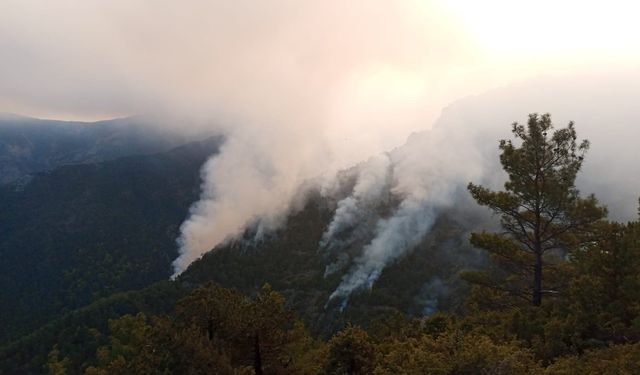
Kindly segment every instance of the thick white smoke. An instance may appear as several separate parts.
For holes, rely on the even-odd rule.
[[[360,223],[373,213],[373,208],[381,200],[383,195],[388,189],[388,185],[390,181],[390,161],[388,155],[386,153],[372,157],[358,167],[357,180],[351,195],[339,201],[333,218],[327,229],[323,234],[320,244],[321,248],[331,251],[339,250],[353,243],[358,238],[357,234],[351,234],[345,239],[339,237],[340,234],[352,228],[355,224]]]
[[[300,184],[319,175],[327,175],[400,145],[412,131],[430,128],[442,107],[453,99],[542,73],[588,71],[603,65],[608,74],[621,65],[636,67],[640,52],[632,2],[615,0],[616,6],[607,7],[575,1],[561,6],[549,0],[524,9],[509,2],[418,0],[399,1],[195,0],[189,2],[132,0],[4,0],[0,14],[0,111],[78,118],[136,114],[171,115],[167,123],[182,129],[192,122],[226,136],[224,148],[202,169],[202,195],[181,228],[179,257],[174,264],[176,275],[206,251],[260,219],[264,229],[279,224]],[[637,164],[628,163],[636,147],[627,141],[637,139],[630,117],[639,97],[624,73],[614,86],[580,79],[527,86],[471,101],[445,112],[433,139],[389,154],[392,191],[402,202],[393,216],[379,221],[375,236],[343,282],[350,289],[378,274],[385,264],[402,255],[431,224],[433,213],[457,199],[448,189],[483,175],[489,153],[477,152],[488,146],[495,153],[495,139],[505,136],[505,125],[534,111],[552,112],[559,124],[574,118],[580,130],[595,145],[583,174],[601,178],[580,181],[587,191],[610,191],[606,203],[623,211],[634,206],[628,199],[637,181]],[[611,163],[601,151],[602,144],[621,163]],[[519,27],[544,19],[545,28]],[[594,28],[594,15],[608,27]]]
[[[178,241],[180,256],[172,264],[177,275],[193,261],[226,239],[239,233],[248,223],[260,220],[268,227],[278,223],[300,185],[305,181],[323,174],[327,175],[400,143],[409,132],[424,127],[424,118],[435,118],[437,105],[425,105],[424,88],[442,72],[465,62],[462,56],[472,54],[465,50],[465,38],[441,21],[449,16],[436,6],[415,8],[415,4],[380,2],[358,4],[337,2],[319,4],[291,2],[278,11],[292,14],[271,14],[265,9],[266,19],[256,19],[250,33],[240,33],[242,43],[220,51],[214,63],[222,66],[210,76],[212,92],[205,96],[211,102],[228,140],[221,150],[202,170],[203,182],[201,198],[192,208],[190,217],[183,223]],[[448,42],[461,47],[455,51],[439,51]],[[434,86],[433,93],[444,90]],[[243,13],[230,15],[244,18]],[[323,24],[331,20],[331,28]]]
[[[380,275],[385,266],[403,255],[414,247],[432,227],[440,211],[453,205],[460,188],[469,181],[481,178],[489,171],[482,162],[481,148],[475,143],[477,137],[474,128],[450,126],[453,124],[441,124],[431,131],[412,135],[406,144],[390,152],[391,166],[394,180],[390,190],[392,194],[403,199],[390,217],[378,219],[373,239],[363,250],[330,299],[343,299],[343,306],[349,296],[355,289],[370,288]],[[377,192],[385,187],[380,184],[366,184],[370,189]]]
[[[499,189],[505,177],[499,166],[497,145],[499,139],[511,138],[510,125],[515,120],[525,124],[529,112],[551,112],[556,127],[564,127],[571,119],[575,120],[579,136],[590,139],[592,146],[577,184],[585,194],[595,193],[600,200],[609,207],[613,218],[623,220],[635,219],[637,198],[640,194],[640,155],[635,147],[640,121],[640,112],[633,105],[640,97],[640,76],[632,73],[622,75],[611,74],[537,79],[461,100],[448,107],[432,130],[412,135],[406,144],[390,153],[391,169],[394,179],[390,193],[404,198],[394,213],[389,217],[379,219],[373,240],[363,248],[361,256],[356,259],[330,298],[340,300],[343,308],[352,292],[362,288],[371,288],[386,266],[412,249],[428,232],[441,210],[470,204],[463,196],[467,183],[471,181]],[[382,186],[367,184],[372,190],[378,191]],[[342,225],[358,225],[357,221]]]
[[[462,83],[468,84],[472,79],[457,78],[451,72],[468,72],[482,55],[467,31],[461,27],[444,4],[429,0],[398,2],[371,0],[310,2],[290,0],[253,1],[195,0],[190,2],[130,0],[62,0],[55,3],[43,0],[6,0],[0,13],[0,110],[36,114],[88,116],[139,114],[171,115],[173,126],[180,128],[194,122],[226,136],[227,142],[219,154],[203,168],[202,196],[183,225],[178,243],[180,256],[173,265],[177,274],[191,262],[260,217],[268,225],[276,222],[299,185],[307,179],[348,166],[400,143],[410,131],[423,128],[425,117],[433,121],[439,109]]]

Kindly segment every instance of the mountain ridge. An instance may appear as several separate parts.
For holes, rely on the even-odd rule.
[[[180,131],[160,125],[154,125],[153,120],[140,116],[136,116],[91,122],[50,120],[45,120],[13,114],[9,116],[0,117],[0,186],[15,181],[28,180],[33,173],[54,169],[63,165],[89,163],[111,160],[125,156],[139,154],[151,154],[168,150],[186,143],[213,135]]]
[[[200,167],[219,147],[223,141],[221,137],[214,137],[204,141],[193,142],[163,153],[126,157],[104,162],[63,166],[54,170],[35,174],[30,183],[17,190],[11,184],[0,188],[0,254],[3,258],[0,268],[1,285],[0,302],[4,307],[0,312],[3,321],[7,323],[0,330],[0,337],[5,340],[42,324],[51,318],[114,292],[140,288],[170,276],[170,260],[175,257],[175,240],[179,226],[199,192]],[[155,217],[151,224],[146,217]]]

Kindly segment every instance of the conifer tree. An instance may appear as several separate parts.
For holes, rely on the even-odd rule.
[[[478,274],[467,278],[472,282],[509,295],[526,299],[534,306],[540,306],[544,294],[557,291],[543,289],[543,275],[545,271],[545,255],[552,253],[561,254],[587,240],[591,227],[606,215],[606,209],[600,206],[593,195],[582,199],[575,185],[576,176],[582,165],[589,143],[585,140],[578,144],[576,132],[572,121],[567,127],[554,131],[550,115],[530,114],[527,126],[514,122],[512,132],[520,144],[516,144],[510,140],[501,140],[499,146],[501,152],[500,161],[508,176],[504,191],[494,191],[470,182],[468,189],[475,200],[500,215],[504,233],[473,233],[470,240],[473,245],[489,252],[494,263],[501,272],[501,278]]]

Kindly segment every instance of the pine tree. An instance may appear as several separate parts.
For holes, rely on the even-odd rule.
[[[60,359],[60,352],[57,345],[54,345],[53,349],[49,353],[47,359],[47,369],[49,374],[54,375],[64,375],[68,373],[68,368],[70,364],[70,360],[66,357]]]
[[[359,327],[350,325],[333,336],[328,344],[328,357],[325,366],[325,372],[332,374],[347,374],[351,375],[366,374],[372,374],[375,367],[375,359],[376,355],[375,346],[371,341],[366,331]]]
[[[479,275],[467,278],[473,282],[508,295],[528,299],[533,306],[540,306],[544,294],[557,291],[543,289],[543,271],[545,267],[545,256],[554,252],[558,255],[587,240],[591,226],[606,216],[606,209],[600,206],[593,195],[582,199],[575,185],[576,176],[582,165],[589,143],[585,140],[578,145],[576,132],[572,121],[567,127],[554,131],[550,115],[530,114],[527,126],[513,123],[512,133],[522,142],[518,146],[510,140],[501,140],[499,146],[501,152],[500,161],[508,176],[504,191],[493,191],[470,182],[468,189],[475,200],[481,205],[486,206],[500,215],[504,233],[473,233],[470,240],[473,245],[489,252],[502,277]]]

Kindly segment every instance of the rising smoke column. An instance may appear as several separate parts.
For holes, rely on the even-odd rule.
[[[616,212],[634,215],[640,181],[637,158],[639,88],[637,22],[614,22],[604,28],[593,28],[589,14],[602,14],[602,6],[587,6],[582,17],[556,17],[574,12],[569,5],[558,9],[555,1],[537,8],[534,15],[517,12],[494,20],[491,7],[458,3],[464,13],[494,30],[507,30],[499,20],[535,20],[537,15],[556,14],[546,39],[554,46],[508,43],[510,48],[493,50],[480,43],[441,6],[456,2],[361,0],[290,1],[210,0],[148,2],[143,0],[65,0],[60,2],[4,0],[0,18],[0,107],[93,117],[147,113],[205,120],[207,129],[227,136],[228,142],[204,168],[202,194],[182,226],[174,272],[181,273],[189,263],[257,219],[267,228],[278,224],[299,184],[332,168],[339,169],[398,145],[408,132],[430,126],[441,106],[454,98],[541,74],[604,71],[603,79],[596,84],[587,77],[571,80],[548,79],[507,90],[496,100],[474,99],[449,126],[484,130],[490,137],[472,142],[425,143],[415,159],[418,166],[436,160],[450,169],[428,181],[415,181],[425,192],[409,188],[412,177],[399,175],[403,161],[394,158],[395,193],[405,200],[393,217],[380,222],[376,238],[367,249],[378,261],[362,259],[352,272],[374,275],[380,266],[368,266],[397,258],[387,254],[396,244],[395,236],[385,234],[384,224],[406,228],[411,236],[429,227],[415,221],[418,206],[436,212],[440,208],[423,200],[438,197],[431,185],[439,178],[452,183],[467,184],[465,169],[484,164],[472,150],[489,144],[495,157],[495,140],[507,136],[506,125],[535,111],[551,112],[560,125],[574,119],[582,136],[591,139],[593,146],[579,181],[587,192],[595,191]],[[574,47],[583,53],[556,58],[557,46],[573,40],[582,35]],[[525,28],[526,34],[496,33],[498,44],[538,35]],[[621,2],[620,7],[610,7],[616,18],[624,13],[630,21],[636,12]],[[453,150],[460,158],[438,161],[438,154]],[[614,72],[619,71],[618,84],[610,84]],[[171,125],[184,129],[184,121],[170,121]],[[443,194],[445,205],[453,204],[451,196]],[[431,170],[416,168],[417,174]],[[453,178],[455,168],[463,171]]]
[[[274,228],[288,212],[300,185],[321,175],[329,175],[397,145],[411,130],[422,129],[425,117],[435,118],[438,104],[424,105],[424,86],[455,64],[466,64],[469,50],[449,51],[449,45],[465,46],[468,34],[441,20],[451,17],[446,11],[435,5],[390,2],[379,0],[363,2],[345,2],[334,0],[323,2],[283,2],[280,7],[242,0],[240,4],[215,1],[202,12],[192,12],[194,19],[204,28],[215,24],[215,32],[207,32],[194,64],[198,69],[180,70],[178,76],[194,71],[193,75],[179,80],[180,88],[189,92],[177,101],[183,110],[200,114],[218,124],[227,140],[221,149],[202,169],[202,190],[200,200],[193,205],[181,228],[178,244],[179,257],[173,262],[174,277],[184,271],[189,264],[227,239],[240,234],[246,225],[259,221],[263,228]],[[210,21],[204,14],[224,17]]]
[[[337,288],[330,296],[329,301],[336,300],[341,302],[341,308],[345,307],[351,293],[359,289],[371,288],[387,265],[405,254],[418,244],[433,225],[439,213],[444,209],[452,206],[468,181],[479,178],[488,166],[484,163],[487,159],[481,157],[482,147],[477,147],[474,137],[478,133],[472,129],[463,129],[443,123],[431,131],[412,135],[404,146],[396,149],[390,154],[394,180],[391,193],[402,198],[401,203],[389,218],[379,218],[373,240],[365,247]]]
[[[296,174],[300,169],[300,159],[291,159],[286,152],[278,152],[262,149],[278,142],[274,139],[265,139],[265,143],[248,142],[235,135],[228,139],[221,149],[220,154],[213,157],[204,165],[201,172],[203,180],[200,200],[191,207],[189,218],[181,225],[181,234],[178,240],[180,255],[173,263],[176,274],[185,269],[188,265],[214,246],[239,234],[249,224],[259,221],[259,226],[263,231],[276,226],[287,212],[292,199],[302,182]]]
[[[363,253],[355,262],[350,271],[343,279],[340,285],[330,296],[330,300],[337,298],[342,299],[346,302],[350,294],[355,290],[362,288],[371,288],[387,264],[401,256],[409,249],[416,245],[422,237],[431,227],[435,220],[436,209],[424,198],[413,196],[404,200],[394,215],[388,219],[381,219],[378,223],[375,238],[364,248]]]
[[[441,210],[468,203],[467,183],[473,181],[494,189],[501,189],[507,177],[498,162],[498,140],[511,137],[509,124],[515,121],[526,122],[526,114],[550,112],[557,128],[565,127],[570,120],[575,120],[579,137],[589,139],[592,145],[576,184],[584,194],[595,193],[596,197],[611,208],[611,217],[621,221],[635,219],[637,197],[640,193],[640,168],[634,146],[640,114],[633,103],[640,97],[640,75],[635,74],[551,77],[533,80],[488,92],[482,95],[463,99],[447,107],[433,130],[412,135],[406,144],[390,153],[392,173],[394,177],[392,193],[404,199],[391,217],[379,219],[374,238],[363,250],[330,298],[341,302],[345,307],[351,293],[359,289],[371,288],[387,265],[410,251],[430,229]],[[555,96],[547,95],[552,87]]]
[[[323,235],[319,247],[330,254],[343,250],[367,234],[363,224],[375,213],[375,207],[389,189],[390,177],[390,163],[389,156],[386,153],[372,157],[365,162],[358,166],[358,171],[356,183],[351,194],[338,202],[333,218]],[[328,267],[328,271],[333,267]]]

